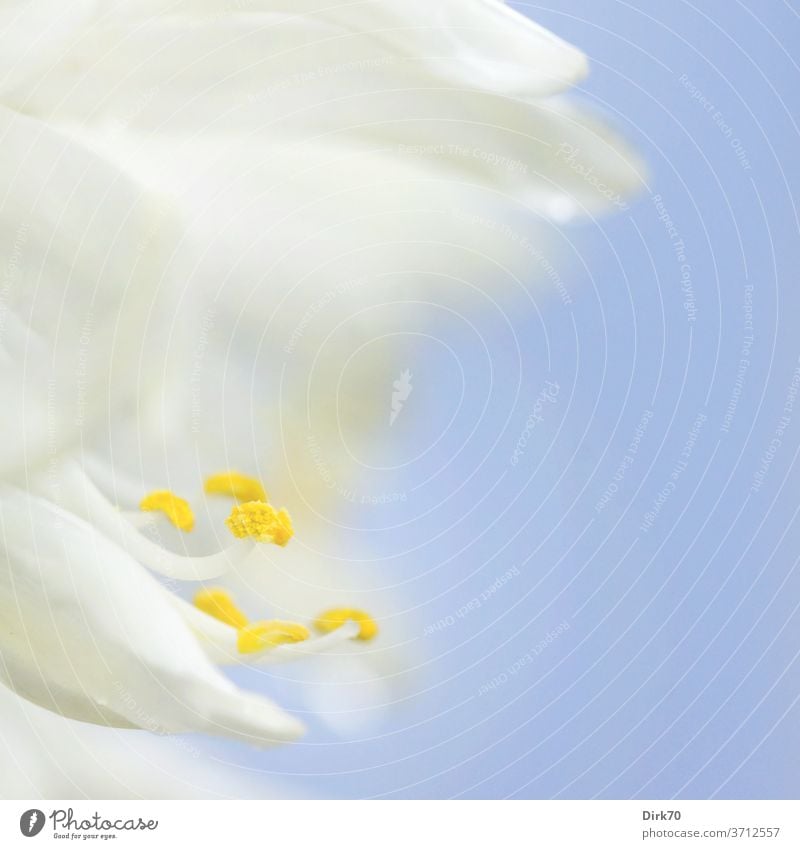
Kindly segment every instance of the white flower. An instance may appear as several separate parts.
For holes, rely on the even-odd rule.
[[[337,650],[344,641],[374,637],[375,621],[346,603],[327,611],[310,591],[305,600],[282,605],[279,589],[271,597],[277,607],[315,619],[316,639],[301,622],[250,623],[221,590],[202,590],[192,607],[146,569],[173,581],[215,579],[234,568],[269,569],[252,539],[286,544],[292,524],[261,497],[238,499],[234,479],[226,475],[220,489],[239,500],[227,522],[235,537],[202,557],[178,554],[148,537],[135,506],[163,513],[181,530],[191,530],[195,513],[168,485],[198,461],[204,474],[235,465],[258,471],[268,437],[279,487],[299,482],[298,503],[313,481],[299,423],[310,408],[322,439],[340,425],[329,396],[351,347],[390,325],[391,314],[373,315],[371,301],[424,295],[430,276],[475,277],[489,289],[498,268],[513,277],[530,274],[530,258],[511,268],[509,238],[496,224],[513,214],[524,232],[543,232],[555,222],[608,209],[640,183],[638,166],[623,144],[593,118],[557,97],[585,74],[584,55],[495,0],[421,0],[333,3],[316,0],[142,0],[95,3],[13,2],[0,6],[0,178],[7,191],[0,204],[1,248],[6,283],[0,295],[2,378],[0,472],[13,483],[0,492],[0,673],[14,692],[64,715],[93,722],[163,731],[208,731],[263,744],[295,738],[303,727],[272,703],[234,688],[214,664],[282,661]],[[347,330],[325,350],[312,392],[306,366],[320,353],[321,332],[306,323],[308,309],[343,284],[353,297],[325,300],[328,321],[342,320]],[[385,358],[361,364],[360,378],[385,424]],[[361,436],[374,419],[367,400],[343,416]],[[295,372],[284,388],[279,362],[297,349]],[[161,468],[157,493],[138,483]],[[381,392],[366,389],[380,377]]]
[[[292,646],[295,626],[289,623],[241,624],[236,628],[171,595],[128,554],[86,522],[46,500],[7,486],[0,493],[0,518],[3,542],[4,567],[0,573],[0,648],[3,660],[0,676],[20,696],[71,718],[121,727],[141,727],[160,732],[206,731],[263,744],[295,739],[304,727],[268,700],[238,691],[212,663],[261,662],[281,662],[328,649],[335,643],[357,636],[364,626],[344,618],[330,634]],[[211,603],[220,606],[220,594],[211,592]]]

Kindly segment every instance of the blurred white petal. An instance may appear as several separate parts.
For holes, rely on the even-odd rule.
[[[317,80],[360,69],[362,79],[375,75],[379,86],[388,79],[400,86],[415,87],[425,83],[499,91],[510,95],[540,97],[557,92],[583,78],[588,67],[583,53],[496,0],[383,0],[356,3],[313,0],[256,0],[240,11],[223,0],[178,2],[162,0],[132,4],[123,1],[76,5],[68,10],[49,3],[48,16],[18,8],[5,11],[3,49],[7,74],[0,95],[13,106],[58,120],[161,128],[165,118],[176,127],[206,126],[213,114],[228,121],[232,107],[262,89],[311,76]],[[243,129],[254,109],[235,112],[231,129]],[[37,37],[37,57],[19,47],[26,38]]]
[[[0,297],[0,389],[4,402],[0,411],[0,470],[5,474],[35,467],[97,426],[110,407],[132,399],[137,389],[130,368],[132,362],[147,366],[147,351],[140,350],[143,331],[160,286],[169,290],[164,277],[175,245],[173,224],[168,208],[113,166],[41,122],[18,115],[0,106],[0,185],[0,258],[4,272]]]
[[[304,727],[267,700],[238,690],[209,663],[197,642],[160,587],[134,560],[82,521],[46,501],[13,489],[5,489],[0,498],[0,529],[3,538],[0,577],[0,650],[3,662],[0,672],[5,683],[21,696],[70,717],[120,727],[142,727],[161,732],[206,731],[263,745],[294,739],[302,733]]]
[[[4,766],[0,773],[0,799],[119,799],[130,798],[153,799],[171,798],[274,799],[308,797],[308,788],[296,787],[290,778],[284,777],[278,782],[261,776],[252,770],[238,771],[217,759],[211,760],[191,738],[158,736],[141,732],[111,729],[73,721],[19,698],[6,688],[0,685],[0,758]]]

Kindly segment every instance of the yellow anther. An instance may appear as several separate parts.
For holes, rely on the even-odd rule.
[[[258,479],[246,476],[234,470],[229,470],[208,477],[204,483],[204,491],[208,494],[231,496],[241,502],[258,501],[267,502],[267,495],[262,484]]]
[[[239,629],[237,640],[237,648],[240,653],[251,653],[279,646],[283,644],[300,642],[306,640],[310,635],[309,629],[297,623],[272,620],[253,623]]]
[[[252,501],[235,506],[225,523],[236,538],[252,537],[259,542],[271,542],[282,546],[286,545],[293,534],[293,529],[290,516],[284,508],[278,511],[271,505],[260,501]]]
[[[357,638],[363,640],[371,640],[378,634],[378,627],[376,621],[367,613],[358,609],[342,608],[336,608],[325,611],[315,620],[314,626],[317,630],[327,633],[337,629],[347,622],[352,621],[356,622],[360,627]]]
[[[162,511],[173,525],[184,531],[191,531],[194,526],[194,515],[188,502],[167,490],[157,490],[144,497],[140,503],[140,509],[144,511]]]
[[[241,629],[248,625],[248,618],[237,606],[228,592],[221,588],[202,589],[194,596],[194,605],[203,612],[237,629]]]

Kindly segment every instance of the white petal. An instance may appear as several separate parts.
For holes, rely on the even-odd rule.
[[[255,0],[240,14],[224,0],[178,3],[168,0],[145,3],[106,3],[91,20],[86,14],[60,15],[42,38],[40,21],[16,17],[0,47],[9,57],[5,86],[0,74],[0,97],[9,105],[53,119],[101,124],[114,133],[133,126],[170,128],[207,125],[216,116],[225,117],[222,126],[250,122],[258,111],[251,97],[272,86],[292,86],[292,81],[303,83],[302,100],[311,101],[338,77],[340,92],[350,90],[350,70],[380,88],[446,85],[537,97],[560,91],[579,80],[587,71],[584,54],[497,0],[383,0],[357,3],[322,0]],[[18,49],[19,40],[38,41],[39,50],[32,55]],[[304,90],[307,82],[320,84]]]
[[[559,221],[626,207],[625,199],[642,190],[646,173],[643,163],[621,136],[611,131],[599,117],[561,97],[535,102],[476,92],[463,92],[456,98],[444,90],[405,92],[385,92],[371,102],[360,125],[355,114],[362,104],[353,107],[348,116],[354,129],[348,133],[350,143],[361,146],[363,156],[379,150],[386,154],[386,175],[390,174],[393,158],[416,163],[417,179],[436,176],[437,191],[467,194],[463,209],[481,209],[480,191],[494,193],[508,208],[516,204]],[[338,122],[345,123],[342,112],[347,106],[338,108]],[[471,197],[463,190],[472,187]]]
[[[304,682],[303,697],[307,710],[324,723],[339,736],[351,739],[361,739],[374,733],[385,719],[387,710],[394,708],[409,694],[403,693],[395,680],[379,672],[368,656],[354,653],[348,656],[339,656],[299,670],[298,677]]]
[[[167,737],[98,726],[67,719],[20,698],[5,687],[0,686],[0,792],[1,799],[186,799],[190,798],[261,799],[298,798],[304,790],[282,776],[279,783],[254,772],[223,763],[205,752],[200,741],[194,739]]]
[[[204,613],[184,600],[174,596],[173,600],[179,613],[200,638],[201,644],[212,662],[223,665],[269,665],[285,663],[309,658],[322,654],[332,654],[334,649],[355,640],[361,627],[356,622],[347,622],[331,633],[293,644],[288,644],[255,652],[240,654],[237,649],[237,630]]]
[[[0,107],[0,270],[0,356],[3,360],[0,383],[3,404],[0,410],[0,470],[5,474],[33,467],[79,437],[113,406],[130,399],[136,389],[134,381],[124,379],[132,363],[147,364],[147,351],[139,351],[143,331],[174,246],[171,216],[115,167],[41,123]]]
[[[245,560],[257,544],[251,539],[238,540],[232,537],[229,545],[220,551],[207,555],[181,555],[167,549],[144,536],[128,517],[127,512],[114,507],[75,462],[68,462],[52,469],[49,476],[32,481],[32,485],[37,492],[56,501],[60,506],[81,517],[101,531],[134,558],[160,574],[172,579],[197,581],[213,579],[226,573]]]
[[[496,0],[431,0],[343,3],[271,0],[248,4],[247,14],[234,14],[224,2],[113,4],[91,25],[76,26],[75,39],[61,56],[56,52],[48,71],[15,91],[0,92],[3,101],[59,123],[162,188],[198,164],[194,153],[206,141],[242,170],[259,162],[229,148],[231,138],[256,137],[262,163],[281,156],[281,144],[321,144],[330,160],[337,149],[357,149],[364,156],[379,147],[385,152],[387,175],[397,157],[417,163],[419,175],[442,172],[507,193],[537,210],[563,218],[583,211],[564,202],[565,187],[559,184],[552,133],[571,144],[569,126],[558,126],[552,106],[544,112],[532,101],[572,85],[586,71],[583,54]],[[625,193],[639,181],[628,174],[629,153],[620,145],[616,172],[602,181],[613,180],[613,192]],[[426,168],[426,154],[407,153],[403,148],[458,148],[458,153],[435,154],[436,168]],[[320,197],[326,189],[324,182],[305,190],[306,197]],[[268,174],[284,175],[285,163],[276,161]],[[355,185],[370,178],[367,170],[355,174]],[[293,200],[304,195],[302,181],[294,186]],[[582,193],[604,207],[597,191]],[[161,152],[152,135],[172,150]]]
[[[165,596],[165,590],[132,559],[88,525],[46,501],[7,487],[0,491],[0,658],[0,678],[21,696],[64,715],[94,723],[143,728],[160,732],[205,731],[263,745],[295,739],[303,731],[302,725],[266,699],[239,691],[209,663],[193,635]]]

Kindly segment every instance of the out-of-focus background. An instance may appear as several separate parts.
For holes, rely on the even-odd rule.
[[[543,222],[515,207],[508,223],[486,218],[517,260],[486,279],[485,263],[475,265],[475,280],[431,274],[408,290],[414,305],[386,305],[375,338],[351,351],[334,391],[342,410],[357,410],[365,361],[389,361],[392,380],[368,390],[385,394],[385,421],[366,444],[341,431],[358,483],[347,482],[306,433],[298,435],[322,484],[305,514],[323,513],[332,532],[321,541],[299,522],[297,546],[317,547],[363,571],[363,587],[380,591],[385,679],[375,680],[375,666],[330,662],[234,672],[237,681],[272,697],[308,722],[309,735],[297,744],[264,752],[200,737],[176,740],[174,752],[198,758],[181,768],[186,793],[344,797],[579,798],[796,798],[800,788],[800,614],[800,482],[795,463],[800,446],[800,246],[796,205],[798,130],[800,8],[793,2],[563,0],[512,5],[587,52],[593,72],[572,96],[603,115],[641,154],[649,169],[641,195],[618,202],[614,214],[570,226]],[[138,771],[161,775],[157,756],[124,732],[118,734]],[[148,796],[147,779],[138,776],[134,792]],[[510,268],[529,268],[529,279],[515,279]]]

